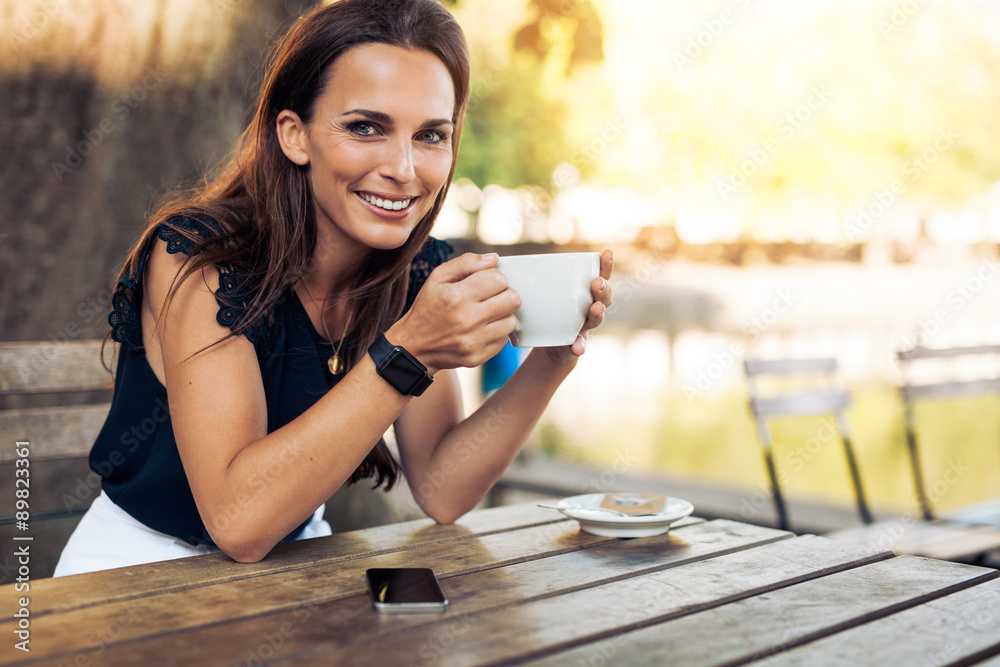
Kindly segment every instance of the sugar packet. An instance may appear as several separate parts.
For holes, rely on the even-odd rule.
[[[668,496],[663,494],[615,493],[605,493],[601,503],[600,507],[631,515],[652,514],[661,513],[665,508]]]

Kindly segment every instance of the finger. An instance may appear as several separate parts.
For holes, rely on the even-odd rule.
[[[442,264],[434,270],[433,275],[442,282],[458,282],[481,271],[494,267],[499,260],[499,256],[495,253],[478,254],[474,253],[464,253],[463,255]]]
[[[461,281],[462,288],[469,297],[480,301],[484,301],[509,290],[513,294],[517,293],[509,288],[508,278],[500,271],[494,268],[488,268],[476,272],[468,276]]]
[[[483,326],[483,334],[490,339],[496,339],[507,338],[511,332],[515,330],[517,322],[513,315],[509,315],[489,322]]]
[[[581,331],[584,332],[595,328],[603,324],[606,308],[602,302],[595,302],[589,310],[587,318]]]
[[[600,302],[609,307],[612,299],[611,292],[610,282],[606,279],[602,277],[598,277],[592,282],[591,287],[593,298],[595,302]]]
[[[576,341],[571,345],[570,350],[574,356],[579,357],[585,354],[587,338],[586,332],[581,332],[577,337]]]
[[[483,300],[479,303],[487,310],[485,311],[493,316],[488,319],[497,319],[502,317],[511,316],[521,305],[521,298],[512,288],[507,288],[502,291]]]
[[[613,251],[611,249],[607,249],[602,252],[600,259],[600,276],[606,279],[610,279],[613,271],[614,261]]]

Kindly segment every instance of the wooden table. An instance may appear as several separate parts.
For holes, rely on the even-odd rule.
[[[218,554],[30,583],[31,654],[14,650],[12,610],[2,610],[0,661],[48,665],[259,665],[285,661],[309,665],[449,665],[510,664],[594,666],[611,665],[935,665],[1000,664],[1000,571],[911,556],[725,520],[703,521],[689,517],[664,536],[627,540],[597,537],[580,531],[576,522],[531,504],[475,511],[453,526],[438,526],[427,520],[391,525],[278,546],[262,563],[241,566]],[[447,614],[377,615],[365,590],[364,569],[378,566],[421,566],[434,568],[451,603]],[[9,608],[18,595],[7,585],[0,597]]]

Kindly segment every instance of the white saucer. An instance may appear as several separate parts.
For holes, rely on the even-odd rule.
[[[605,493],[595,493],[564,498],[557,503],[558,509],[566,516],[578,521],[583,531],[600,536],[630,538],[655,536],[668,532],[671,524],[691,514],[694,508],[690,502],[674,497],[668,497],[664,510],[657,514],[642,516],[620,516],[611,512],[598,510]]]

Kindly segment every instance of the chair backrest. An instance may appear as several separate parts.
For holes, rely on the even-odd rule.
[[[837,360],[832,358],[809,358],[805,359],[745,359],[744,364],[750,397],[749,405],[763,452],[779,526],[789,531],[791,527],[772,452],[772,438],[769,420],[794,417],[833,416],[846,455],[859,514],[865,523],[870,523],[872,519],[865,497],[851,443],[850,429],[846,414],[851,402],[850,393],[836,386]],[[789,390],[773,393],[761,393],[760,381],[762,376],[817,376],[822,379],[821,387]]]
[[[0,478],[11,481],[12,490],[0,502],[0,541],[6,544],[30,545],[30,572],[33,579],[51,575],[63,547],[82,515],[100,492],[100,478],[88,468],[87,455],[108,414],[113,378],[101,363],[101,340],[84,341],[0,343],[0,430],[5,444],[0,450]],[[0,557],[0,584],[14,582],[19,565],[9,550]],[[109,342],[104,353],[112,358],[117,347]]]
[[[904,427],[917,500],[924,518],[931,521],[934,517],[923,478],[916,434],[915,403],[926,400],[937,400],[993,394],[1000,394],[1000,364],[994,363],[993,368],[985,373],[977,373],[978,377],[973,378],[940,380],[932,382],[913,382],[914,369],[920,363],[933,360],[957,360],[992,357],[1000,363],[1000,345],[982,345],[945,348],[910,348],[898,351],[895,356],[900,368],[902,379],[899,386],[900,395],[904,408]],[[976,365],[981,370],[983,365]]]

